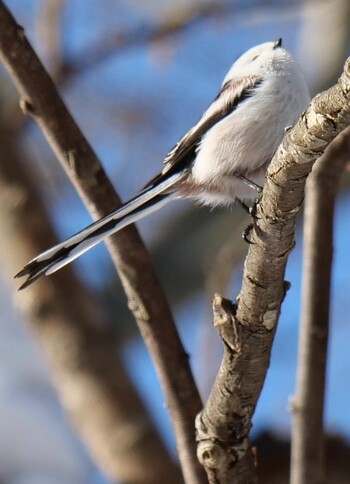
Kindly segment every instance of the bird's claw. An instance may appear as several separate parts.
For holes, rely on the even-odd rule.
[[[248,238],[251,232],[254,227],[254,225],[255,224],[251,223],[243,230],[242,235],[242,237],[245,242],[249,244],[253,244],[254,242]]]

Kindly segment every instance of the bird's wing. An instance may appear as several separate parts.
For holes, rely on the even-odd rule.
[[[195,157],[197,149],[203,136],[217,123],[229,115],[245,100],[251,95],[253,90],[263,81],[257,76],[247,76],[242,78],[229,81],[224,84],[216,98],[197,124],[185,134],[168,154],[164,160],[164,167],[162,171],[151,180],[148,183],[145,188],[149,187],[158,183],[166,177],[186,168],[190,166]]]

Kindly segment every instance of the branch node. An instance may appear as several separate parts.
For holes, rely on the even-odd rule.
[[[71,170],[73,173],[75,177],[79,177],[78,168],[77,150],[75,149],[69,149],[67,153],[67,160]]]
[[[283,302],[286,296],[288,291],[290,290],[291,286],[291,282],[285,280],[283,283],[284,294],[283,295],[282,302]]]
[[[203,466],[208,469],[216,469],[222,472],[225,469],[231,468],[233,464],[245,457],[246,454],[249,447],[249,442],[247,437],[240,442],[227,446],[220,442],[209,439],[200,441],[197,448],[197,455],[198,459]]]
[[[17,23],[16,27],[17,33],[17,34],[19,38],[22,42],[26,40],[25,31],[24,27],[21,25]]]
[[[301,412],[301,406],[299,400],[296,395],[294,395],[290,397],[288,401],[288,410],[291,414],[295,416],[297,414]]]
[[[221,442],[208,439],[207,440],[203,440],[198,443],[197,452],[198,461],[207,469],[211,469],[212,470],[217,469],[221,474],[225,472],[225,469],[231,468],[233,464],[244,458],[249,447],[249,439],[244,439],[240,442],[228,447]]]
[[[273,329],[274,329],[277,324],[279,313],[279,308],[277,307],[273,309],[268,309],[263,315],[262,322],[263,326],[269,331]]]
[[[26,99],[23,97],[22,96],[19,100],[19,106],[21,110],[24,115],[31,115],[35,114],[35,109],[33,105]]]
[[[200,441],[197,448],[197,455],[198,459],[202,465],[206,468],[215,469],[220,469],[227,466],[227,454],[220,444],[208,439],[209,440]]]
[[[216,328],[222,340],[230,349],[236,353],[240,353],[241,349],[241,344],[238,323],[235,316],[236,310],[236,305],[231,301],[220,296],[221,295],[215,294],[213,301],[214,327]]]

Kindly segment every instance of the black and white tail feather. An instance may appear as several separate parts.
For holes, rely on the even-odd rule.
[[[43,275],[50,275],[71,262],[112,234],[152,213],[176,198],[176,193],[171,191],[171,187],[179,181],[183,175],[176,173],[160,183],[154,186],[148,187],[135,197],[118,209],[105,217],[92,224],[65,241],[47,250],[29,262],[15,277],[17,278],[28,276],[26,280],[19,289],[23,289],[27,287]]]
[[[299,67],[289,52],[283,49],[280,38],[277,42],[269,42],[250,49],[235,62],[224,79],[220,92],[198,123],[184,136],[164,160],[164,168],[139,194],[117,210],[86,228],[62,243],[42,253],[27,264],[15,277],[28,277],[20,289],[25,288],[41,276],[51,274],[72,261],[107,237],[160,208],[175,198],[194,198],[207,205],[229,205],[237,201],[255,200],[257,186],[263,185],[267,167],[284,135],[285,127],[294,124],[309,101],[308,90]]]

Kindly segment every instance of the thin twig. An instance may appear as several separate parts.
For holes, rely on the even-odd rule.
[[[322,157],[318,160],[307,184],[304,219],[303,298],[301,320],[296,394],[293,400],[292,408],[293,414],[291,480],[291,484],[326,483],[323,422],[329,323],[331,275],[333,248],[333,224],[335,200],[339,185],[340,178],[350,158],[350,131],[346,130],[331,144]]]
[[[317,158],[322,155],[329,143],[350,124],[350,62],[349,58],[338,84],[316,97],[296,125],[286,135],[270,165],[262,196],[257,208],[257,216],[251,236],[254,243],[250,247],[245,264],[242,288],[235,305],[217,296],[214,300],[214,321],[224,343],[224,356],[217,378],[208,401],[196,422],[199,458],[205,467],[210,482],[243,484],[257,482],[257,476],[249,440],[251,421],[270,361],[271,349],[282,302],[288,286],[284,281],[285,268],[288,256],[294,246],[295,222],[303,200],[306,179]]]
[[[153,268],[147,251],[134,227],[129,227],[108,240],[107,244],[114,262],[118,270],[127,295],[130,308],[133,312],[152,358],[162,385],[174,429],[180,460],[186,481],[192,483],[203,482],[205,477],[196,459],[196,448],[194,438],[194,419],[201,407],[201,401],[189,366],[188,357],[181,343],[166,300]],[[45,70],[26,38],[22,27],[17,24],[2,1],[0,1],[0,57],[11,75],[22,97],[22,107],[33,116],[86,205],[95,218],[100,218],[119,206],[120,200],[107,177],[96,155],[78,127],[59,96],[52,80]]]

